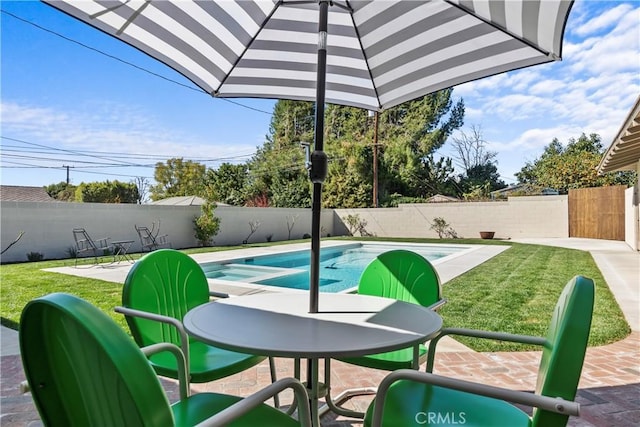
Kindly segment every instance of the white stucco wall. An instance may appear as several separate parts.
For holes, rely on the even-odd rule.
[[[336,215],[343,219],[347,216],[356,214],[367,223],[366,231],[381,237],[421,237],[438,238],[437,233],[430,228],[434,218],[441,217],[455,230],[459,237],[478,238],[480,231],[495,231],[495,238],[541,237],[568,237],[568,197],[564,196],[553,196],[513,197],[501,202],[462,202],[419,204],[402,204],[397,208],[369,209],[336,209]]]
[[[68,258],[68,249],[75,246],[71,229],[78,227],[85,228],[93,239],[108,237],[112,240],[135,240],[130,252],[140,251],[140,244],[134,225],[147,225],[150,229],[153,221],[160,221],[161,227],[160,233],[168,235],[173,248],[197,247],[192,220],[201,213],[198,206],[176,206],[86,203],[56,203],[0,202],[0,246],[3,250],[16,238],[20,231],[26,232],[23,237],[1,257],[2,262],[26,261],[28,252],[41,252],[46,259]],[[215,245],[227,245],[240,244],[250,233],[249,221],[260,221],[260,226],[249,242],[266,242],[266,236],[272,234],[272,241],[286,240],[288,236],[287,227],[287,215],[297,216],[291,235],[292,240],[302,238],[305,233],[311,233],[311,209],[244,208],[220,206],[216,210],[216,214],[221,220],[220,232],[214,238]],[[333,214],[331,210],[324,210],[322,216],[323,235],[333,234]]]
[[[625,190],[625,241],[629,246],[635,250],[640,250],[640,169],[640,159],[636,164],[637,180],[634,186]]]
[[[272,235],[272,241],[288,240],[287,217],[296,216],[291,233],[291,239],[300,239],[306,234],[311,234],[311,209],[275,208],[254,208],[223,206],[219,206],[214,213],[221,219],[221,226],[220,231],[213,239],[216,245],[229,245],[240,244],[249,234],[251,230],[249,225],[250,221],[260,221],[260,225],[256,232],[249,239],[248,243],[267,242],[267,236]],[[323,210],[321,216],[321,233],[323,237],[333,233],[333,210]]]
[[[0,246],[5,249],[23,229],[25,234],[20,241],[2,256],[2,262],[25,261],[29,252],[40,252],[48,259],[68,258],[68,249],[74,246],[72,228],[84,227],[94,239],[109,237],[113,240],[135,240],[130,251],[135,252],[141,250],[134,224],[151,226],[154,221],[161,221],[161,234],[168,234],[173,248],[197,247],[193,229],[193,219],[201,213],[199,207],[190,206],[135,205],[121,204],[0,202]],[[540,237],[568,237],[568,196],[539,196],[535,197],[517,197],[501,202],[468,202],[401,205],[397,208],[322,210],[322,235],[342,235],[348,232],[341,218],[356,213],[367,222],[366,231],[382,237],[437,237],[436,232],[430,228],[434,217],[443,217],[461,237],[478,238],[480,231],[495,231],[495,238]],[[215,213],[221,220],[220,232],[213,238],[216,245],[239,245],[250,233],[249,221],[260,221],[260,226],[249,242],[266,242],[269,234],[274,242],[288,239],[287,216],[297,216],[290,238],[298,239],[311,232],[311,209],[253,208],[219,206]]]

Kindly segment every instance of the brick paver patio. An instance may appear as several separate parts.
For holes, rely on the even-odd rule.
[[[640,426],[640,332],[633,332],[630,336],[619,342],[605,346],[588,349],[580,383],[577,401],[581,403],[581,418],[570,418],[569,426]],[[520,390],[534,390],[540,352],[506,352],[486,353],[464,352],[444,352],[437,355],[434,373]],[[33,427],[41,425],[30,395],[20,395],[19,384],[24,378],[19,355],[1,356],[1,413],[0,424],[4,427]],[[239,395],[247,395],[269,383],[269,370],[267,362],[231,377],[210,383],[193,385],[193,391],[216,391]],[[333,361],[332,366],[332,383],[335,394],[352,387],[376,386],[386,373]],[[323,425],[331,427],[363,426],[360,421],[328,416],[323,417]],[[293,376],[293,364],[291,360],[277,359],[278,377]],[[361,410],[365,410],[372,397],[366,396],[352,399],[347,406]],[[172,381],[162,380],[172,402],[176,397],[176,387]],[[290,402],[290,396],[284,395],[283,402]]]

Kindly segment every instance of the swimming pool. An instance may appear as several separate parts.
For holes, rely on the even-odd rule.
[[[469,250],[470,246],[462,245],[367,243],[351,243],[335,247],[323,248],[320,253],[320,292],[341,292],[353,290],[357,286],[360,275],[367,265],[379,254],[394,249],[407,249],[419,253],[433,263],[446,258],[459,255]],[[201,264],[206,276],[210,279],[302,290],[309,290],[309,273],[310,251],[307,249],[276,254],[232,259],[226,261]]]

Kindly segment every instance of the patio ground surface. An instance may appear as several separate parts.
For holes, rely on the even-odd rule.
[[[632,328],[632,334],[623,340],[609,345],[588,349],[576,400],[581,403],[581,418],[570,418],[569,426],[640,426],[640,285],[640,254],[630,249],[625,243],[573,238],[569,239],[526,239],[518,242],[554,245],[590,251]],[[479,353],[452,342],[442,348],[436,358],[435,373],[520,390],[533,390],[541,352],[507,352]],[[39,426],[41,423],[30,396],[19,394],[19,383],[25,379],[20,360],[16,331],[1,327],[0,426]],[[265,386],[270,382],[267,362],[231,377],[205,384],[193,384],[192,391],[218,391],[238,395],[247,395]],[[353,387],[376,386],[387,373],[332,361],[332,386],[334,395]],[[323,416],[323,425],[333,427],[361,426],[362,422],[329,415]],[[277,359],[278,377],[293,376],[293,363],[286,359]],[[345,406],[364,410],[368,406],[371,396],[353,398]],[[172,381],[162,380],[170,400],[176,399],[176,387]],[[284,395],[283,402],[289,401],[291,397]]]

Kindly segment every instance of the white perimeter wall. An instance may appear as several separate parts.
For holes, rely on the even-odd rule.
[[[26,261],[28,252],[41,252],[46,259],[68,258],[68,248],[75,246],[71,230],[76,227],[84,227],[94,239],[109,237],[113,240],[135,240],[131,252],[140,252],[140,244],[133,224],[151,226],[154,221],[161,221],[161,234],[168,234],[173,248],[197,247],[193,229],[193,219],[200,214],[200,207],[117,204],[0,202],[0,248],[4,249],[24,230],[24,236],[0,258],[2,262]],[[466,202],[419,204],[403,204],[396,208],[322,210],[322,236],[346,235],[348,231],[343,221],[346,216],[356,214],[367,222],[366,229],[369,233],[382,237],[416,237],[437,238],[436,232],[430,228],[434,218],[442,216],[462,238],[478,238],[480,231],[495,231],[495,238],[568,237],[568,196],[536,196],[532,197],[515,197],[499,202]],[[252,208],[219,206],[215,213],[221,220],[220,232],[214,238],[214,245],[234,245],[242,243],[250,232],[249,221],[260,221],[260,226],[249,242],[266,242],[269,234],[274,242],[288,239],[287,217],[296,217],[290,239],[299,239],[311,232],[311,209]],[[625,242],[637,251],[640,247],[639,185],[625,191]]]
[[[46,259],[68,258],[68,248],[75,246],[71,229],[78,227],[85,228],[93,239],[108,237],[112,240],[135,240],[130,252],[140,252],[140,242],[133,225],[145,225],[151,228],[152,222],[160,220],[161,226],[160,234],[168,234],[173,248],[186,248],[198,246],[193,229],[193,219],[201,214],[198,206],[172,206],[86,203],[60,203],[0,202],[0,246],[3,250],[17,237],[20,231],[26,232],[22,238],[1,257],[1,262],[26,261],[28,252],[41,252]],[[249,221],[260,221],[261,225],[248,242],[267,242],[267,235],[273,234],[272,241],[287,240],[287,216],[297,216],[291,235],[291,239],[301,239],[305,233],[311,234],[311,209],[245,208],[220,206],[215,211],[221,222],[220,232],[214,238],[215,245],[229,245],[240,244],[250,233]],[[322,214],[322,235],[333,234],[333,211],[325,210]]]
[[[636,163],[637,179],[636,185],[625,190],[625,241],[629,246],[635,250],[640,250],[640,169],[640,161]]]
[[[418,204],[402,204],[397,208],[367,209],[335,209],[337,216],[342,219],[349,215],[357,214],[361,219],[367,221],[366,230],[370,233],[383,237],[421,237],[438,238],[437,233],[430,228],[434,218],[443,217],[461,238],[479,238],[479,231],[495,231],[495,238],[554,237],[568,237],[568,196],[552,196],[512,197],[508,201],[492,202],[461,202]],[[334,228],[336,233],[340,233],[342,225],[339,220]]]
[[[46,259],[68,258],[68,248],[74,247],[72,228],[84,227],[94,239],[108,237],[112,240],[135,240],[131,252],[139,252],[141,247],[133,224],[151,226],[154,221],[161,221],[161,234],[168,234],[173,248],[197,247],[192,220],[200,214],[200,207],[193,207],[121,204],[0,202],[0,246],[3,250],[14,240],[20,231],[26,231],[22,239],[2,256],[2,262],[26,261],[28,252],[41,252]],[[568,215],[567,196],[539,196],[535,197],[517,197],[501,202],[471,202],[416,204],[405,204],[395,208],[322,210],[322,235],[345,235],[348,229],[341,220],[349,214],[357,214],[367,222],[366,231],[381,237],[438,237],[430,225],[435,217],[443,217],[461,237],[478,238],[480,231],[495,231],[495,238],[541,237],[568,237]],[[273,241],[287,240],[287,217],[297,217],[290,239],[298,239],[311,232],[311,209],[253,208],[219,206],[215,213],[221,220],[220,232],[214,238],[214,245],[233,245],[242,243],[250,233],[249,221],[260,221],[260,226],[249,242],[266,242],[269,234]]]

